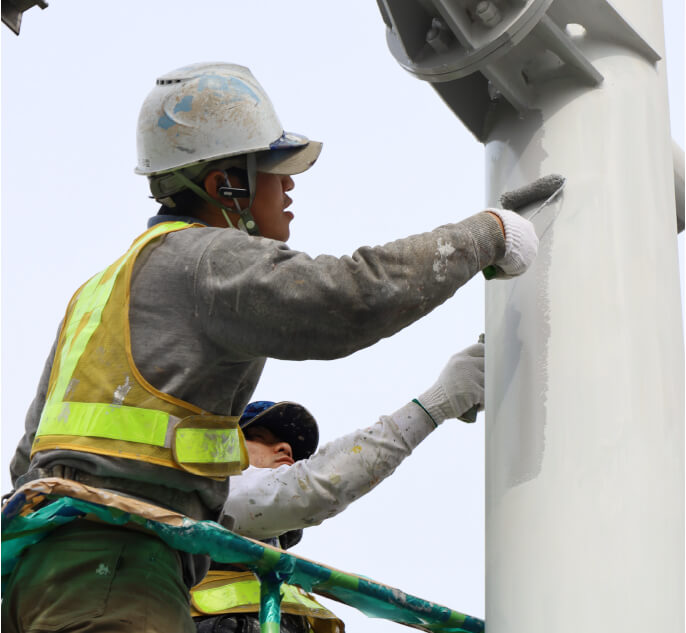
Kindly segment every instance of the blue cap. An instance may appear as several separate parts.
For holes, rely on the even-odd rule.
[[[318,427],[316,421],[310,412],[304,407],[296,403],[285,401],[277,403],[270,401],[255,401],[247,405],[239,421],[241,429],[253,425],[265,427],[280,439],[289,443],[293,452],[293,459],[296,461],[310,457],[316,450],[319,438]]]

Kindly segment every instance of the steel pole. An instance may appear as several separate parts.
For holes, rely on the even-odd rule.
[[[575,42],[605,78],[595,89],[559,77],[541,87],[536,110],[520,116],[506,106],[497,110],[486,143],[487,199],[495,205],[501,193],[553,172],[568,178],[563,196],[534,220],[541,240],[536,265],[520,279],[486,283],[486,625],[489,633],[543,633],[684,631],[684,362],[671,143],[664,60],[654,64],[622,44],[576,36]],[[613,5],[657,51],[665,51],[660,0],[613,0]]]

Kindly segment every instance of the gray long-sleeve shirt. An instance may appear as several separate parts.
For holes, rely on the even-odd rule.
[[[396,333],[440,305],[474,275],[503,256],[506,245],[497,218],[481,212],[458,223],[375,247],[362,246],[350,256],[338,257],[323,255],[313,258],[278,241],[248,235],[237,230],[206,227],[174,232],[147,246],[136,260],[131,285],[130,323],[133,358],[142,375],[158,389],[215,414],[239,415],[251,397],[267,357],[292,360],[341,358]],[[180,471],[131,460],[60,450],[39,452],[29,461],[29,454],[44,403],[54,352],[53,347],[26,419],[25,432],[10,466],[13,483],[18,486],[60,464],[98,477],[109,487],[177,509],[187,509],[190,497],[196,498],[208,518],[219,511],[227,497],[228,485]]]

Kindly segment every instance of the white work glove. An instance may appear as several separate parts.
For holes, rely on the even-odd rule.
[[[495,262],[496,271],[495,278],[505,279],[517,276],[525,272],[536,257],[539,241],[535,231],[533,223],[513,211],[496,208],[489,208],[488,211],[497,215],[502,221],[505,232],[505,253],[501,259]]]
[[[483,410],[484,396],[484,344],[479,342],[452,356],[440,375],[437,382],[417,399],[418,403],[430,416],[437,425],[446,419],[457,418],[471,423],[476,419],[475,412]]]

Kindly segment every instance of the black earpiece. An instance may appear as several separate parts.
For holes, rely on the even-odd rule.
[[[249,191],[248,189],[225,186],[218,188],[218,192],[221,196],[232,199],[237,198],[249,198]]]
[[[250,194],[248,189],[242,188],[232,187],[227,175],[225,179],[225,186],[218,188],[218,193],[223,197],[232,199],[237,198],[249,198]]]

